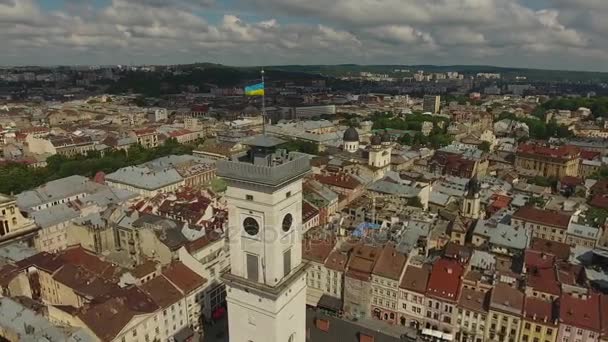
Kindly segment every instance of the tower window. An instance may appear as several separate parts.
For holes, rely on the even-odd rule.
[[[282,229],[284,232],[288,232],[289,231],[291,227],[293,222],[293,218],[291,214],[289,213],[287,214],[286,214],[282,222]]]
[[[253,201],[254,197],[253,199],[253,195],[246,195],[246,200],[251,201]]]
[[[289,198],[291,195],[291,191],[288,191],[286,194],[286,198]]]
[[[291,249],[286,250],[283,255],[284,261],[284,276],[286,276],[290,273],[291,269]]]
[[[259,277],[258,272],[258,256],[256,255],[251,254],[247,254],[246,258],[247,264],[247,279],[254,281],[258,281]]]
[[[259,230],[259,224],[254,218],[248,217],[243,221],[243,227],[244,229],[249,235],[254,236],[258,234]]]

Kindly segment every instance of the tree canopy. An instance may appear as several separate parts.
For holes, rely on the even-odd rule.
[[[103,157],[99,151],[92,151],[86,155],[81,155],[69,158],[61,155],[53,155],[47,159],[47,166],[42,168],[32,168],[20,163],[9,163],[0,167],[0,193],[15,194],[37,187],[49,181],[74,175],[80,175],[92,178],[99,170],[105,173],[111,173],[123,167],[141,164],[163,156],[190,154],[195,146],[179,144],[175,139],[167,139],[162,145],[152,149],[146,149],[139,145],[132,145],[128,151],[118,150],[106,152]]]

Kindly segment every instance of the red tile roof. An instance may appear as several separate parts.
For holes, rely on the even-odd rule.
[[[329,174],[327,175],[316,175],[314,176],[316,180],[323,184],[351,190],[353,190],[361,186],[360,182],[352,176],[348,174]]]
[[[581,178],[570,176],[565,176],[560,179],[560,183],[562,186],[566,186],[575,187],[579,185],[583,184],[583,180]]]
[[[513,215],[513,218],[525,221],[563,229],[567,229],[571,218],[571,215],[564,214],[559,212],[539,209],[531,206],[525,206],[516,211]]]
[[[302,258],[306,260],[315,262],[320,263],[324,263],[332,251],[335,246],[335,240],[333,239],[321,240],[323,239],[306,239],[302,241]]]
[[[356,245],[353,249],[350,257],[347,274],[350,277],[361,280],[368,280],[375,264],[381,252],[381,248],[367,245]]]
[[[140,286],[141,290],[145,293],[161,308],[165,308],[177,302],[183,298],[182,293],[170,282],[164,277],[156,277],[145,283]]]
[[[585,150],[581,150],[581,158],[587,160],[592,160],[597,159],[601,157],[601,153],[600,152]]]
[[[458,298],[461,280],[461,278],[464,272],[464,266],[457,261],[443,258],[436,261],[433,265],[428,283],[427,296],[431,296],[455,302]]]
[[[552,158],[568,160],[578,157],[580,154],[580,150],[575,147],[566,145],[557,147],[549,147],[540,145],[532,144],[520,144],[517,150],[517,154],[521,154],[534,156],[546,158]]]
[[[570,256],[570,245],[563,243],[547,240],[539,238],[532,238],[530,246],[530,250],[553,255],[559,260],[568,260]]]
[[[461,292],[459,297],[458,306],[472,311],[481,312],[487,312],[488,308],[490,293],[488,292],[480,291],[469,288],[462,288]]]
[[[306,222],[313,218],[315,216],[319,214],[319,209],[312,205],[307,201],[303,201],[302,204],[302,222]]]
[[[533,297],[527,296],[524,301],[524,317],[529,321],[543,324],[548,325],[557,325],[557,314],[556,305],[552,301],[548,301]]]
[[[512,198],[508,196],[497,194],[496,194],[491,197],[492,201],[491,206],[495,208],[500,209],[508,207],[512,200]]]
[[[536,267],[537,268],[552,268],[556,261],[556,257],[552,254],[549,254],[536,250],[529,249],[525,251],[524,262],[525,266],[529,269]]]
[[[584,299],[568,294],[563,294],[560,298],[560,321],[564,324],[597,332],[599,332],[601,328],[600,321],[600,295],[596,293],[591,293],[591,295]]]
[[[411,291],[424,294],[427,288],[429,278],[431,271],[431,266],[426,264],[421,267],[418,267],[411,265],[407,267],[401,282],[400,287],[401,288]]]
[[[134,316],[144,313],[151,313],[158,310],[158,306],[146,295],[142,291],[136,287],[129,287],[116,292],[105,301],[89,306],[84,307],[78,316],[87,326],[93,333],[103,341],[112,341],[127,325],[132,320]]]
[[[600,315],[601,323],[602,335],[604,336],[608,336],[608,295],[603,293],[600,297]]]
[[[335,271],[344,272],[346,268],[348,260],[348,256],[347,254],[337,250],[334,250],[328,257],[325,263],[325,267],[329,269],[331,269]]]
[[[201,276],[179,261],[174,261],[162,270],[162,275],[174,285],[178,287],[183,293],[188,294],[201,287],[208,281]]]
[[[529,267],[527,271],[527,283],[526,285],[537,291],[557,296],[559,296],[561,292],[561,288],[553,265],[549,267]]]
[[[524,301],[524,293],[521,291],[507,284],[503,283],[498,283],[493,287],[490,301],[490,305],[493,310],[497,310],[514,314],[514,313],[521,314],[523,309]]]
[[[375,275],[399,281],[405,265],[407,260],[407,256],[401,253],[397,252],[393,243],[389,243],[384,246],[381,252],[381,254],[376,263],[372,272]]]
[[[608,194],[596,194],[591,200],[589,203],[591,206],[603,209],[608,209]]]

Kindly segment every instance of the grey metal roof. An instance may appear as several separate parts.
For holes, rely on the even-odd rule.
[[[368,186],[368,190],[386,194],[389,194],[408,198],[417,196],[420,192],[420,189],[412,186],[402,184],[398,184],[384,180],[380,180],[373,183]]]
[[[104,185],[93,182],[87,178],[82,176],[75,175],[68,177],[52,181],[51,181],[33,190],[23,192],[17,196],[17,204],[22,210],[27,210],[40,205],[53,202],[59,200],[79,194],[92,193],[103,187]]]
[[[510,225],[511,215],[503,211],[499,211],[491,218],[487,220],[478,220],[478,221],[474,229],[474,234],[482,235],[488,238],[490,244],[502,247],[522,250],[527,247],[529,238],[525,229],[518,229]]]
[[[191,155],[170,155],[164,157],[158,158],[149,162],[145,163],[139,166],[145,166],[157,171],[160,171],[176,167],[178,165],[191,163],[196,164],[215,164],[215,161],[207,158],[199,157]]]
[[[253,137],[252,137],[244,141],[243,144],[251,146],[268,147],[272,147],[280,145],[286,142],[286,141],[280,139],[272,136],[264,135],[258,135]]]
[[[78,211],[71,207],[65,204],[60,204],[38,211],[32,213],[32,217],[38,226],[45,228],[49,227],[65,222],[69,221],[75,218],[80,217]]]
[[[10,298],[5,297],[0,299],[0,326],[4,330],[10,331],[12,333],[19,336],[19,340],[23,342],[82,342],[97,341],[98,339],[88,333],[83,328],[67,329],[61,328],[54,325],[44,317],[27,308]]]
[[[595,239],[599,238],[600,232],[598,228],[593,227],[579,224],[572,222],[568,225],[566,233],[571,235],[588,239]]]
[[[435,204],[443,206],[446,206],[449,202],[451,198],[452,197],[448,195],[440,192],[434,191],[433,190],[430,194],[429,198],[429,202]]]
[[[138,188],[150,190],[154,190],[177,183],[181,182],[184,180],[175,169],[168,169],[157,171],[151,169],[147,167],[139,166],[133,166],[120,169],[115,172],[105,176],[107,181],[129,185]]]
[[[0,247],[0,265],[3,263],[14,263],[32,256],[39,253],[35,248],[27,246],[24,242],[18,241]]]

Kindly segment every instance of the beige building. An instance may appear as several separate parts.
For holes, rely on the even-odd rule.
[[[338,272],[333,271],[326,268],[325,264],[333,250],[336,244],[335,240],[307,239],[302,242],[302,259],[308,261],[309,265],[307,272],[307,305],[316,306],[321,298],[324,294],[330,295],[334,297],[341,297],[341,291],[338,291],[338,282],[337,280]],[[333,284],[334,274],[336,278],[335,286]]]
[[[202,312],[206,318],[210,318],[214,310],[220,307],[224,303],[226,296],[226,292],[225,287],[221,278],[221,274],[227,271],[230,265],[230,255],[228,245],[223,237],[219,236],[212,238],[205,236],[191,242],[178,250],[178,257],[181,262],[200,276],[207,280],[206,286],[204,290]]]
[[[565,176],[572,176],[577,177],[579,173],[580,155],[580,151],[575,148],[567,146],[553,147],[549,147],[527,144],[523,144],[518,147],[516,154],[515,165],[517,171],[528,176],[554,177],[560,179]]]
[[[0,245],[17,240],[31,240],[38,228],[33,221],[23,216],[18,207],[14,197],[0,194]]]
[[[394,324],[399,322],[398,308],[399,300],[399,286],[402,274],[405,268],[407,256],[401,253],[397,252],[393,243],[389,243],[384,246],[381,252],[380,256],[374,267],[371,277],[372,298],[371,311],[372,317]]]
[[[78,211],[68,204],[60,204],[55,206],[32,213],[32,217],[40,229],[34,240],[35,246],[38,251],[50,252],[54,252],[62,250],[68,247],[68,228],[71,224],[71,221],[80,215]]]
[[[534,237],[557,242],[566,242],[566,233],[571,221],[571,216],[560,212],[549,211],[535,208],[535,207],[526,206],[521,208],[512,215],[512,226],[514,227],[526,229],[530,232],[532,237]]]
[[[145,148],[153,148],[159,146],[159,139],[158,134],[154,128],[146,128],[142,129],[132,130],[129,134],[131,137],[136,139],[138,144],[139,144]]]
[[[426,314],[426,299],[425,294],[431,269],[429,266],[417,263],[415,264],[410,261],[402,278],[399,290],[399,302],[398,306],[399,312],[399,324],[421,330],[424,325]]]
[[[510,341],[519,341],[520,332],[522,321],[522,316],[524,301],[524,293],[505,283],[497,283],[492,291],[490,298],[488,315],[485,332],[485,341],[495,341],[499,342]]]
[[[461,291],[458,306],[458,313],[456,325],[459,327],[459,331],[456,335],[456,340],[463,342],[480,342],[484,340],[485,328],[488,312],[488,298],[490,294],[488,291],[470,288],[465,285]]]

